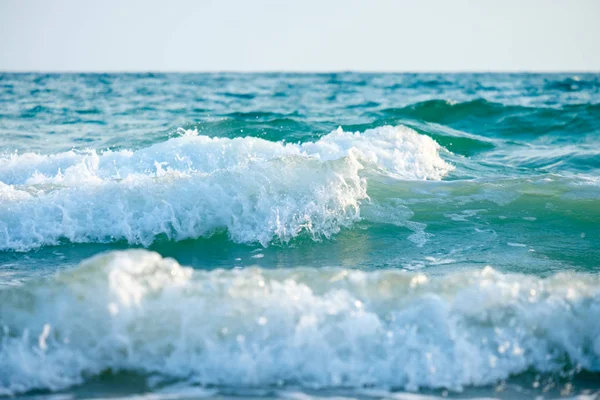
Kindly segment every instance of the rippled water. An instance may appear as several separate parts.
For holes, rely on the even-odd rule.
[[[596,74],[339,74],[0,74],[0,325],[0,395],[116,396],[149,393],[162,398],[346,396],[364,398],[434,396],[526,398],[592,395],[599,389],[600,348],[600,76]]]

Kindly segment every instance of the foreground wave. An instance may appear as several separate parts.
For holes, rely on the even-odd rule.
[[[365,272],[356,270],[299,268],[276,270],[257,269],[200,271],[180,266],[175,261],[144,250],[130,250],[97,256],[49,280],[40,280],[0,291],[0,394],[24,393],[35,389],[58,390],[79,384],[106,371],[130,371],[152,378],[153,382],[179,380],[201,385],[329,387],[436,388],[459,389],[466,385],[486,385],[529,370],[545,373],[567,373],[571,371],[600,371],[600,276],[563,273],[544,279],[531,276],[501,274],[488,267],[479,271],[455,272],[439,278],[391,270]]]
[[[363,169],[395,179],[411,180],[440,179],[453,168],[439,156],[440,147],[434,140],[405,127],[386,126],[351,134],[339,129],[314,142],[290,144],[253,138],[210,138],[189,130],[179,137],[135,151],[77,153],[73,151],[51,155],[15,154],[3,158],[0,163],[0,250],[26,251],[65,240],[76,243],[126,241],[132,244],[150,245],[159,235],[176,240],[207,236],[219,230],[226,230],[234,242],[267,244],[274,240],[286,242],[303,232],[315,238],[329,237],[360,218],[360,202],[368,198],[365,178],[358,173]]]

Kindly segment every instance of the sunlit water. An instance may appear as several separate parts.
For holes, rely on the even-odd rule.
[[[80,398],[145,396],[151,398],[275,397],[299,399],[317,397],[386,398],[489,397],[510,398],[594,396],[600,388],[600,75],[589,74],[519,75],[342,74],[145,74],[85,75],[0,74],[0,396]]]

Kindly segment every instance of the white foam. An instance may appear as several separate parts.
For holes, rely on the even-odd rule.
[[[26,251],[40,246],[55,244],[64,239],[74,242],[102,242],[125,240],[133,244],[149,245],[159,234],[177,240],[209,235],[218,230],[227,230],[233,240],[239,242],[258,242],[265,245],[274,240],[286,242],[303,231],[315,238],[328,237],[360,218],[360,202],[367,198],[367,182],[360,172],[367,167],[371,173],[384,174],[397,179],[440,179],[453,168],[439,157],[440,146],[430,138],[407,128],[386,126],[359,133],[348,133],[339,129],[314,142],[299,144],[288,144],[253,138],[212,138],[191,133],[136,151],[65,153],[46,156],[34,154],[10,155],[0,159],[0,250]]]
[[[77,384],[106,370],[128,371],[203,385],[267,387],[283,383],[303,387],[401,387],[411,390],[421,387],[459,389],[466,385],[487,385],[528,370],[557,373],[571,367],[600,372],[600,276],[566,273],[543,279],[530,276],[501,274],[488,267],[481,271],[457,272],[440,278],[391,270],[369,272],[339,269],[259,269],[194,271],[149,251],[137,250],[97,256],[76,269],[64,272],[54,279],[28,283],[0,291],[0,320],[5,329],[0,335],[0,394],[14,394],[36,389],[56,390]]]

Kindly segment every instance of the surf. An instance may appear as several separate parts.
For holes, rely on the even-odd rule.
[[[340,268],[246,269],[201,271],[185,267],[171,259],[143,250],[131,250],[98,255],[49,279],[30,280],[21,286],[0,290],[0,394],[11,395],[37,390],[55,391],[79,385],[104,373],[136,373],[157,383],[178,381],[200,386],[259,387],[350,388],[452,389],[488,385],[531,370],[541,374],[571,374],[600,372],[600,277],[591,274],[559,273],[546,278],[497,272],[491,267],[432,276],[396,270],[363,271]]]
[[[26,251],[66,240],[75,243],[124,241],[149,246],[160,234],[174,241],[209,236],[219,230],[226,230],[234,242],[268,244],[273,241],[285,243],[302,233],[318,238],[328,238],[359,220],[361,203],[369,198],[364,170],[396,180],[439,180],[454,168],[440,156],[442,148],[430,138],[405,127],[386,126],[355,133],[336,130],[316,141],[298,144],[268,141],[256,138],[213,138],[185,130],[180,137],[134,151],[80,152],[73,151],[50,155],[29,153],[6,156],[0,164],[0,250]]]

